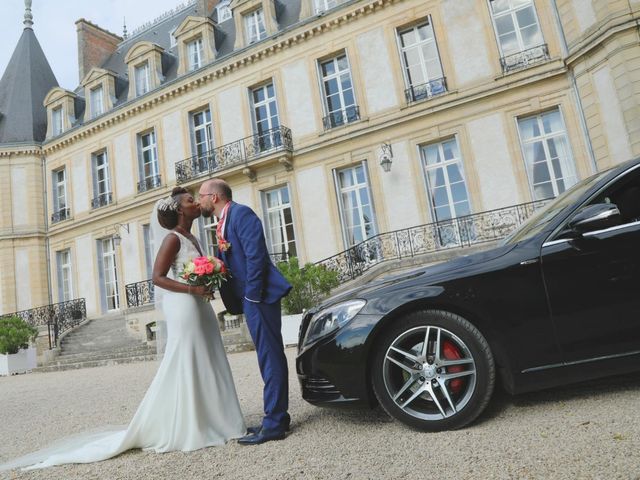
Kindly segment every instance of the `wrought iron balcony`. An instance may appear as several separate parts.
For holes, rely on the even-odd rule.
[[[4,315],[0,318],[5,317],[17,316],[21,318],[26,322],[34,327],[46,325],[48,327],[49,343],[49,349],[56,347],[61,334],[86,320],[86,303],[84,298],[81,298],[35,308]]]
[[[514,71],[527,68],[531,65],[542,62],[549,59],[549,54],[547,44],[543,44],[536,47],[514,54],[506,56],[501,58],[501,65],[504,73],[508,73]]]
[[[339,282],[345,282],[358,277],[375,265],[390,260],[405,258],[451,248],[471,246],[504,238],[527,219],[535,210],[547,203],[547,199],[503,208],[443,221],[380,234],[370,238],[338,254],[316,263],[338,272]]]
[[[323,118],[323,126],[325,130],[327,130],[350,123],[354,122],[360,119],[360,115],[359,106],[355,105],[342,110],[334,112]]]
[[[112,203],[112,193],[110,192],[106,192],[108,193],[103,193],[98,195],[93,198],[91,203],[92,209],[95,209],[103,207],[108,205]]]
[[[281,262],[288,262],[290,257],[289,252],[282,252],[278,253],[270,253],[269,255],[271,259],[274,264],[277,264]]]
[[[441,94],[446,93],[447,89],[446,82],[446,77],[432,80],[426,83],[412,86],[405,90],[405,97],[408,103],[416,102],[428,99]]]
[[[157,188],[161,186],[161,175],[156,175],[154,176],[148,177],[138,182],[138,192],[141,193]]]
[[[51,214],[51,222],[53,223],[57,223],[66,220],[70,218],[70,209],[68,208],[62,208],[57,211]]]
[[[191,157],[176,163],[176,178],[177,184],[181,184],[201,176],[208,175],[240,165],[245,164],[264,155],[278,151],[293,152],[293,144],[291,130],[283,125],[258,134],[256,134]]]
[[[126,285],[125,288],[127,303],[128,308],[136,307],[154,303],[154,286],[151,279]]]

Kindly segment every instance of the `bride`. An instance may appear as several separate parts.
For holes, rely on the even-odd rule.
[[[170,197],[157,202],[151,217],[151,225],[156,245],[161,242],[153,269],[156,305],[160,304],[167,326],[167,343],[163,359],[151,384],[128,427],[124,430],[82,434],[0,466],[1,471],[25,466],[31,469],[71,463],[88,463],[108,459],[130,449],[140,448],[157,452],[190,451],[210,446],[221,445],[230,439],[241,437],[246,431],[232,376],[212,307],[203,297],[209,292],[202,286],[189,286],[179,278],[178,273],[184,263],[202,254],[199,244],[190,232],[193,221],[201,215],[199,204],[185,188],[175,187]]]

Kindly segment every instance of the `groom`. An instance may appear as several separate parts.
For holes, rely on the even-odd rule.
[[[264,383],[263,399],[265,415],[261,426],[248,428],[248,435],[239,439],[239,443],[245,445],[261,444],[267,441],[283,439],[290,423],[290,417],[288,413],[288,371],[281,331],[281,298],[288,294],[292,287],[274,266],[269,258],[261,221],[250,207],[232,202],[232,190],[226,182],[220,179],[212,179],[204,182],[199,190],[199,200],[202,213],[206,218],[214,215],[219,219],[216,231],[219,254],[232,275],[221,289],[222,300],[230,313],[244,313],[248,327],[256,348],[260,370]]]

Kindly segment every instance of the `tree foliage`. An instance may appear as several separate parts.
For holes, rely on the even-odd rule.
[[[292,290],[282,301],[282,305],[285,312],[289,314],[297,314],[316,305],[329,295],[331,289],[339,285],[338,277],[338,273],[320,265],[315,265],[309,262],[301,269],[297,257],[291,257],[288,262],[279,262],[278,268],[292,286]]]
[[[38,334],[38,330],[34,327],[28,324],[22,319],[16,316],[0,318],[0,354],[17,354],[19,350],[28,348],[29,342],[34,341]]]

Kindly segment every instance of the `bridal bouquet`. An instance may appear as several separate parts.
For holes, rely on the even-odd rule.
[[[183,269],[180,273],[180,277],[187,281],[188,285],[196,286],[203,285],[208,287],[212,290],[221,286],[222,282],[226,281],[228,273],[226,267],[222,261],[216,257],[212,256],[200,256],[184,264]]]

